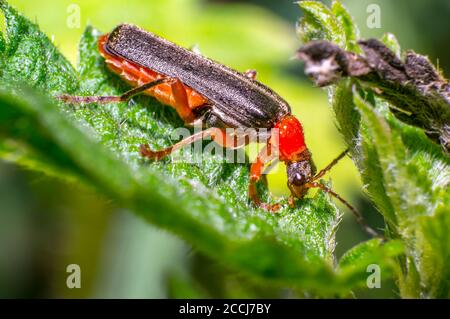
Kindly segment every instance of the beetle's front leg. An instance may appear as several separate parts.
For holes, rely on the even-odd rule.
[[[243,74],[247,77],[251,79],[255,80],[257,76],[257,71],[252,69],[247,69],[249,70],[246,70]]]
[[[275,159],[276,155],[271,148],[270,143],[267,143],[258,155],[255,161],[252,165],[250,171],[249,196],[254,205],[262,208],[269,211],[274,212],[278,211],[281,207],[280,203],[273,204],[263,203],[260,198],[257,191],[256,184],[260,179],[262,175],[264,167],[271,161]]]

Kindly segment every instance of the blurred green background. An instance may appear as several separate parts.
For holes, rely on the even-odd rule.
[[[151,227],[90,189],[49,178],[41,174],[30,172],[0,161],[0,297],[48,297],[153,298],[178,297],[300,297],[309,295],[293,294],[287,289],[272,289],[246,279],[200,254],[183,241],[167,233]],[[121,22],[133,23],[159,34],[183,46],[198,46],[202,54],[242,71],[251,68],[258,70],[258,79],[273,88],[288,101],[304,124],[307,142],[320,169],[344,149],[324,91],[313,87],[303,75],[300,62],[290,59],[300,44],[295,33],[295,22],[302,13],[292,0],[207,1],[203,0],[121,0],[97,1],[11,0],[10,3],[31,19],[35,19],[70,61],[76,65],[78,41],[86,25],[91,24],[106,33]],[[363,37],[379,37],[387,31],[396,34],[403,48],[410,48],[426,54],[448,74],[450,67],[450,0],[409,0],[385,1],[348,0],[342,2],[348,7],[360,28]],[[382,227],[382,222],[371,204],[361,193],[361,184],[356,170],[349,159],[345,159],[330,174],[335,190],[357,206],[374,227]],[[346,213],[338,234],[337,256],[365,238],[350,214],[344,209]],[[276,173],[269,175],[270,190],[279,196],[288,194],[284,168],[280,167]],[[356,291],[357,297],[397,297],[394,284],[386,279],[381,289]],[[66,267],[70,264],[80,264],[82,274],[81,289],[68,289],[66,285]],[[378,4],[381,10],[381,28],[371,30],[367,25],[367,4]],[[80,16],[79,27],[75,19],[78,9]]]

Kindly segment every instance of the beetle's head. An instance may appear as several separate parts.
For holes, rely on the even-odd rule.
[[[299,120],[290,114],[276,123],[274,133],[272,134],[279,134],[276,136],[272,135],[271,143],[277,146],[279,157],[280,160],[286,162],[288,181],[288,187],[290,188],[292,195],[298,198],[302,198],[305,194],[308,188],[306,185],[316,173],[316,168],[312,160],[311,154],[307,148],[304,139],[303,129]]]
[[[314,163],[312,160],[310,152],[306,149],[303,153],[301,158],[296,161],[286,162],[287,173],[288,181],[288,186],[293,196],[298,198],[302,198],[306,193],[309,187],[306,186],[307,183],[312,180],[312,179],[316,173],[316,168]]]

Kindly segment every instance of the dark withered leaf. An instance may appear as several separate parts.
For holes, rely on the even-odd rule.
[[[445,151],[449,153],[450,93],[450,86],[447,80],[440,76],[434,67],[426,57],[410,51],[406,55],[405,62],[398,58],[396,54],[387,47],[381,41],[374,39],[358,41],[365,55],[361,55],[344,50],[329,41],[312,41],[298,50],[297,56],[305,62],[305,73],[312,78],[317,86],[325,86],[336,83],[343,77],[351,77],[358,80],[366,86],[372,89],[375,94],[391,103],[391,110],[396,117],[405,123],[419,127],[434,141],[441,144]]]

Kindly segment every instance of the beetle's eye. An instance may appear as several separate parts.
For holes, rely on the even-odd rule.
[[[303,184],[304,178],[304,176],[303,175],[299,173],[295,173],[292,177],[293,178],[290,178],[291,183],[297,185]]]
[[[305,184],[312,176],[312,169],[309,161],[304,160],[306,161],[293,162],[288,164],[287,169],[288,180],[289,184],[299,186]]]

